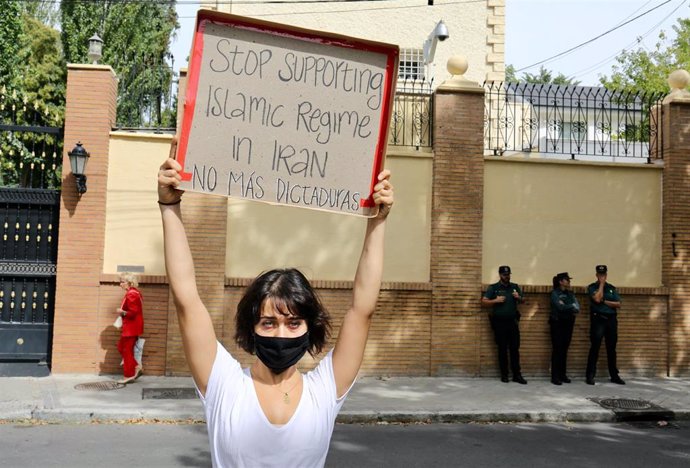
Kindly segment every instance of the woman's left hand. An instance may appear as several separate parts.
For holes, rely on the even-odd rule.
[[[385,168],[378,176],[378,182],[374,188],[373,199],[377,206],[379,206],[379,210],[376,218],[381,219],[385,219],[388,215],[394,202],[394,191],[393,186],[390,181],[391,171]]]

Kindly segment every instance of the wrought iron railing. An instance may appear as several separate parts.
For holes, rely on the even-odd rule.
[[[655,159],[662,159],[661,124],[661,105],[662,93],[646,93],[614,92],[601,87],[567,86],[537,84],[485,82],[485,154],[498,155],[513,152],[534,152],[566,155],[573,159],[613,160],[620,158],[635,158],[651,162]]]
[[[57,189],[61,188],[62,142],[62,117],[57,110],[44,109],[34,101],[16,91],[0,84],[0,187],[16,187],[50,189]]]
[[[433,96],[432,83],[428,81],[408,81],[399,82],[394,100],[389,133],[388,144],[394,146],[413,147],[417,149],[424,147],[431,147],[433,143],[432,139],[433,111]]]
[[[172,54],[168,54],[164,59],[136,56],[121,62],[126,64],[116,71],[119,78],[117,108],[117,120],[116,129],[123,130],[142,130],[159,132],[174,131],[176,126],[177,104],[177,91],[178,77],[174,69],[174,60]]]

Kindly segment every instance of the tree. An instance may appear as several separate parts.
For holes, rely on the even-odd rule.
[[[57,3],[53,0],[24,0],[21,4],[22,12],[40,22],[44,25],[54,28],[58,24],[59,16],[59,11],[57,8]]]
[[[549,84],[578,86],[580,82],[566,76],[561,73],[554,77],[554,72],[551,71],[542,66],[540,67],[539,72],[535,74],[527,73],[528,72],[523,73],[521,78],[518,77],[515,67],[511,64],[506,66],[505,73],[505,81],[513,83]]]
[[[518,77],[517,76],[515,67],[512,64],[508,64],[505,68],[505,82],[514,83],[516,83],[520,81]]]
[[[64,107],[66,74],[65,65],[61,50],[59,32],[24,13],[20,18],[20,33],[17,37],[12,79],[2,85],[4,91],[0,97],[4,105],[0,111],[0,120],[15,125],[50,127],[62,127],[64,120]],[[0,162],[0,185],[13,185],[56,188],[60,185],[61,140],[55,135],[31,132],[0,132],[0,152],[3,156]]]
[[[668,45],[667,35],[663,30],[659,35],[659,40],[652,51],[648,51],[642,48],[632,51],[623,51],[615,60],[619,63],[613,66],[611,77],[603,76],[599,81],[608,89],[637,93],[641,92],[654,93],[668,93],[667,79],[670,72],[680,68],[687,69],[690,65],[690,19],[679,19],[677,24],[672,27],[677,37]]]
[[[0,14],[0,87],[3,85],[7,86],[9,83],[13,82],[17,73],[16,67],[18,62],[17,55],[19,48],[19,41],[22,29],[21,18],[21,8],[17,0],[5,0],[2,6],[2,14]]]
[[[104,40],[102,63],[112,66],[120,79],[120,86],[117,111],[119,121],[138,126],[151,123],[162,126],[166,111],[164,103],[170,100],[170,87],[174,72],[166,60],[170,57],[168,49],[171,36],[178,26],[174,0],[160,0],[156,2],[144,2],[137,0],[98,0],[87,2],[80,0],[62,0],[60,7],[63,44],[66,60],[73,63],[88,63],[88,40],[95,32]]]
[[[580,82],[568,77],[561,73],[554,77],[554,72],[548,70],[543,66],[541,66],[537,74],[523,73],[521,81],[526,83],[535,84],[550,84],[570,86],[576,86],[580,84]]]

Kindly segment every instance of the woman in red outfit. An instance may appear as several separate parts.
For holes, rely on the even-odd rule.
[[[118,343],[118,350],[122,356],[123,360],[123,370],[124,378],[119,382],[126,384],[132,382],[141,375],[142,369],[135,359],[134,354],[134,347],[139,336],[143,334],[144,321],[143,320],[143,307],[142,296],[139,290],[137,289],[138,283],[137,277],[131,273],[123,273],[120,278],[120,287],[126,291],[121,307],[116,310],[122,317],[121,337]]]

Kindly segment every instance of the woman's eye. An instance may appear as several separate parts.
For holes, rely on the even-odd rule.
[[[298,321],[292,321],[289,323],[290,327],[295,328],[297,328],[301,326],[302,322],[301,320],[296,320]]]
[[[273,322],[269,320],[266,320],[261,322],[261,326],[265,328],[271,328],[269,327],[273,326]]]

